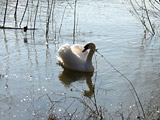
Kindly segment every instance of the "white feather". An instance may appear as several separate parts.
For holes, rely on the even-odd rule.
[[[82,52],[84,49],[84,47],[80,45],[76,44],[72,46],[68,45],[70,44],[64,44],[66,45],[62,45],[59,49],[58,52],[60,57],[56,57],[60,65],[61,65],[66,68],[73,70],[85,72],[90,72],[94,70],[92,65],[92,61],[90,66],[90,63],[86,63],[88,62],[86,61],[89,53],[88,51]]]

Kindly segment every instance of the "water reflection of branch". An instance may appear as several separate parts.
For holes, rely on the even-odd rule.
[[[30,77],[30,81],[31,87],[28,89],[30,94],[31,102],[31,106],[29,107],[34,107],[35,99],[35,92],[34,83],[32,83],[32,77]]]
[[[50,67],[52,69],[53,68],[52,65],[52,58],[51,54],[50,49],[48,46],[46,49],[46,58],[45,67],[46,71],[45,69],[46,74],[46,78],[48,78],[48,73]]]
[[[38,69],[38,66],[39,62],[38,59],[37,52],[35,40],[34,34],[33,36],[34,47],[35,53],[35,62]]]
[[[90,73],[78,72],[66,69],[65,68],[63,72],[59,74],[59,79],[62,83],[63,84],[68,87],[69,87],[71,83],[78,81],[86,80],[87,85],[89,89],[89,91],[85,90],[84,91],[84,96],[91,97],[93,95],[94,91],[94,87],[92,83],[91,77],[93,76],[93,73]]]
[[[5,29],[3,29],[4,37],[5,47],[8,54],[8,48],[6,36]]]
[[[14,104],[15,100],[14,100],[12,95],[11,94],[9,90],[8,80],[9,68],[9,55],[8,46],[7,41],[8,43],[5,31],[5,29],[3,30],[4,36],[4,40],[6,51],[7,55],[6,53],[7,57],[5,59],[5,63],[6,61],[5,65],[6,71],[6,75],[0,75],[4,78],[5,78],[6,81],[5,86],[7,94],[4,95],[4,98],[2,97],[1,100],[2,99],[3,98],[4,102],[4,103],[2,101],[2,100],[0,101],[2,102],[3,104],[5,103],[6,105],[7,103],[8,107],[6,111],[1,111],[1,113],[5,112],[4,113],[6,112],[10,114],[10,111],[12,107]]]
[[[144,37],[143,35],[141,46],[140,45],[141,50],[147,50],[149,46],[150,46],[153,39],[154,35],[151,35],[147,37],[146,34],[147,33],[144,33]]]
[[[5,67],[6,69],[6,76],[9,72],[9,56],[8,47],[7,40],[6,36],[5,29],[3,30],[4,34],[4,38],[5,46],[7,54],[6,61],[7,62]],[[5,87],[8,88],[8,75],[6,78],[6,83]]]
[[[5,95],[1,94],[0,95],[1,95],[0,100],[0,101],[3,105],[3,108],[5,104],[5,109],[2,109],[1,112],[1,116],[2,114],[6,115],[6,112],[9,116],[12,112],[12,108],[16,107],[15,106],[15,102],[16,102],[15,98],[11,95],[11,93],[7,88],[6,91]]]
[[[92,83],[91,77],[93,76],[93,73],[86,73],[78,72],[66,69],[65,68],[63,72],[59,74],[59,79],[62,83],[63,84],[68,87],[69,86],[74,82],[79,81],[86,80],[86,82],[89,88],[89,91],[84,90],[84,94],[81,96],[68,96],[64,95],[63,97],[58,100],[54,101],[47,93],[48,98],[51,103],[52,104],[50,109],[49,110],[49,118],[48,120],[57,118],[57,113],[56,115],[54,111],[57,109],[56,106],[60,106],[56,103],[64,103],[64,101],[68,100],[70,101],[69,106],[67,104],[67,107],[62,107],[64,112],[59,115],[63,118],[67,118],[74,119],[79,114],[81,117],[82,115],[81,119],[88,118],[86,119],[95,118],[100,119],[104,119],[104,107],[100,106],[97,101],[97,97],[94,91],[94,87]],[[77,111],[79,107],[77,105],[83,106],[83,110],[80,112]],[[72,112],[68,112],[70,111],[69,108],[73,111]],[[77,104],[77,102],[79,103],[81,104]],[[76,104],[76,109],[75,107]],[[73,102],[72,100],[73,98]],[[74,105],[74,109],[73,107]]]

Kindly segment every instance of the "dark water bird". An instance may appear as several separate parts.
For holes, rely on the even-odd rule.
[[[24,28],[24,32],[27,32],[28,28],[28,26],[25,26]]]

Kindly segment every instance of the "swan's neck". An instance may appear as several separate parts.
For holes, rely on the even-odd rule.
[[[86,62],[88,64],[92,64],[92,59],[94,52],[94,50],[90,49],[90,50],[87,57]]]

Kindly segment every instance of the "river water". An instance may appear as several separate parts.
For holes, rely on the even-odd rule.
[[[144,32],[140,22],[127,10],[127,4],[122,4],[123,1],[111,0],[92,0],[86,1],[82,0],[77,2],[76,17],[76,32],[75,43],[78,44],[84,45],[89,42],[93,42],[98,49],[99,53],[96,52],[93,59],[96,70],[93,74],[87,74],[64,70],[57,63],[56,56],[58,56],[58,48],[65,43],[73,44],[74,6],[74,1],[55,1],[54,16],[51,16],[50,21],[50,28],[48,38],[46,39],[46,16],[48,2],[44,1],[40,1],[39,6],[36,23],[36,29],[34,35],[32,29],[25,32],[22,30],[16,29],[0,29],[0,113],[0,119],[15,120],[47,119],[51,117],[66,119],[73,117],[73,119],[85,119],[94,113],[89,108],[93,110],[100,110],[104,112],[105,119],[113,118],[116,119],[122,118],[122,113],[125,118],[136,119],[136,116],[143,116],[143,111],[140,105],[141,103],[146,114],[149,110],[153,111],[155,106],[159,106],[159,102],[160,70],[160,43],[156,37],[152,38],[148,35],[144,37]],[[29,5],[22,23],[22,27],[28,25],[29,28],[33,28],[34,22],[34,17],[36,9],[37,1],[29,1]],[[15,27],[14,17],[14,13],[16,1],[13,0],[8,2],[8,9],[5,26]],[[21,1],[18,5],[17,22],[19,25],[26,3]],[[0,2],[1,7],[0,22],[2,27],[5,8],[5,1]],[[119,72],[128,78],[127,81]],[[103,56],[99,55],[100,52]]]

